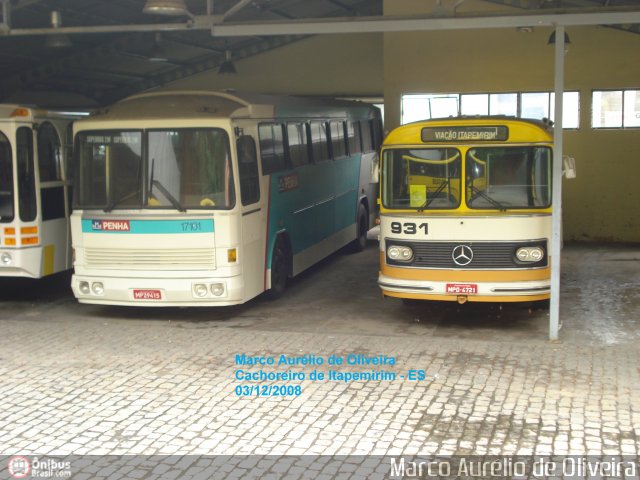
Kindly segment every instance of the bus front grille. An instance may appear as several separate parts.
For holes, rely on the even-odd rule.
[[[390,245],[409,246],[413,252],[413,259],[409,262],[404,262],[393,260],[387,255],[387,264],[395,266],[426,268],[467,269],[513,269],[546,267],[548,263],[547,244],[546,240],[507,242],[414,242],[397,240],[386,238],[387,249]],[[542,247],[544,252],[543,258],[539,261],[534,263],[524,263],[516,260],[515,253],[520,247]],[[466,249],[461,251],[460,246],[469,247],[471,253]],[[457,263],[453,258],[457,256]]]
[[[159,269],[182,270],[189,269],[206,270],[215,269],[215,250],[210,248],[192,249],[121,249],[85,248],[85,263],[87,267],[112,268],[116,269],[124,267],[138,267],[142,269]]]

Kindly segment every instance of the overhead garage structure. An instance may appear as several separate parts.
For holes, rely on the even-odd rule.
[[[215,72],[227,58],[237,61],[259,55],[315,34],[368,33],[508,27],[591,25],[601,24],[635,33],[640,31],[634,15],[638,10],[637,2],[629,0],[433,0],[422,2],[387,2],[384,6],[382,0],[177,0],[159,3],[184,6],[184,12],[172,15],[145,13],[146,0],[58,0],[51,2],[40,0],[2,0],[2,22],[0,26],[0,64],[5,74],[0,82],[0,100],[5,101],[20,92],[36,92],[69,93],[86,97],[86,103],[105,105],[131,94],[208,72]],[[415,10],[412,4],[418,7],[419,15],[408,13]]]
[[[0,26],[0,102],[35,102],[45,106],[84,108],[104,106],[137,92],[155,88],[239,88],[270,93],[296,93],[360,97],[384,96],[387,130],[400,124],[402,95],[410,93],[475,94],[553,92],[556,125],[562,125],[562,91],[579,91],[579,127],[570,129],[556,128],[556,156],[554,178],[554,244],[550,339],[558,339],[561,224],[565,240],[640,242],[640,215],[634,195],[640,170],[636,157],[640,147],[640,137],[634,115],[640,116],[640,105],[612,105],[602,112],[603,118],[621,112],[621,123],[595,122],[593,95],[618,91],[622,100],[640,89],[637,54],[640,43],[640,6],[633,0],[181,0],[155,2],[151,0],[2,0],[2,22]],[[577,159],[578,179],[567,187],[562,207],[562,157],[565,152]],[[237,62],[237,76],[217,73],[226,61]],[[154,2],[171,6],[173,15],[152,12]],[[546,44],[555,29],[555,49]]]

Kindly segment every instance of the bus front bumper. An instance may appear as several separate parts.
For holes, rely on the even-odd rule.
[[[232,277],[176,278],[128,278],[100,276],[93,276],[74,274],[72,278],[71,286],[74,294],[80,303],[116,305],[145,306],[221,306],[236,305],[243,302],[244,284],[240,275]]]
[[[0,277],[11,277],[40,278],[43,276],[42,268],[43,260],[43,249],[39,245],[38,247],[0,250]]]
[[[401,279],[379,273],[378,284],[384,296],[409,299],[456,301],[460,303],[469,302],[513,302],[547,300],[550,296],[550,283],[548,279],[527,281],[511,281],[507,283],[493,282],[455,282]]]

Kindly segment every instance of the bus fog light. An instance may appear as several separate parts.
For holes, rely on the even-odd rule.
[[[225,290],[224,285],[225,284],[219,283],[215,283],[211,285],[211,293],[215,296],[219,296],[223,295]]]
[[[410,247],[404,246],[390,246],[387,250],[388,256],[393,260],[400,261],[404,261],[409,262],[413,257],[413,251]]]
[[[103,295],[104,293],[104,287],[102,282],[93,282],[91,286],[91,288],[92,292],[96,295]]]
[[[194,292],[197,297],[204,297],[208,294],[208,289],[206,285],[204,284],[195,284],[194,287]]]
[[[11,255],[12,254],[4,252],[0,257],[0,261],[5,265],[11,265],[13,260]]]
[[[85,295],[89,295],[91,290],[90,291],[90,286],[88,282],[84,281],[80,281],[82,282],[79,282],[79,288],[78,286],[80,293],[81,293]]]
[[[540,247],[520,247],[516,252],[516,256],[519,261],[524,262],[538,262],[543,259],[544,255],[544,250]]]

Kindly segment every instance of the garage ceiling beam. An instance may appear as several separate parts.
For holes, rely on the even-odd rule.
[[[536,9],[545,10],[544,8],[543,0],[530,0],[529,2],[520,0],[484,0],[491,3],[525,9]],[[588,0],[564,0],[563,6],[572,8],[581,7],[588,7],[592,8],[596,5],[602,7],[608,7],[610,1],[606,0],[602,2],[596,2]],[[610,24],[605,26],[615,29],[638,34],[640,31],[640,24],[632,24],[616,25]]]
[[[351,18],[336,20],[327,20],[263,23],[257,24],[218,24],[213,26],[213,34],[217,36],[276,35],[359,33],[374,33],[437,30],[447,30],[524,27],[537,26],[578,26],[640,23],[640,8],[622,12],[520,15],[476,17],[436,18],[368,17],[355,20]]]
[[[12,29],[3,34],[13,36],[63,34],[116,33],[131,32],[198,30],[211,29],[213,35],[227,37],[250,36],[313,35],[318,34],[403,32],[408,31],[504,28],[512,28],[532,26],[550,26],[561,25],[566,27],[575,26],[624,24],[640,23],[640,7],[606,12],[576,13],[520,14],[521,15],[442,18],[425,17],[421,18],[409,17],[346,17],[312,20],[299,19],[290,21],[264,22],[223,22],[220,16],[200,15],[185,23],[177,23],[87,26],[51,28]]]
[[[95,63],[97,59],[106,55],[116,54],[130,48],[140,42],[140,35],[130,35],[132,36],[121,37],[114,41],[91,49],[81,51],[75,54],[48,62],[37,67],[29,70],[16,73],[8,73],[0,79],[0,99],[5,98],[9,94],[19,89],[42,80],[42,79],[58,75],[67,69]]]
[[[226,11],[223,16],[223,19],[227,19],[234,15],[242,9],[247,5],[253,2],[255,0],[240,0],[238,3]]]

